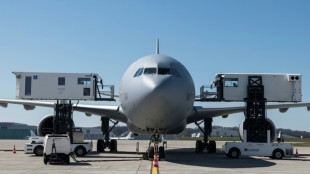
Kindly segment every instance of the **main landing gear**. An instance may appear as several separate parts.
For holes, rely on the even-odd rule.
[[[105,137],[105,139],[104,140],[100,139],[98,139],[97,144],[97,152],[104,152],[106,148],[109,148],[110,150],[110,152],[117,152],[117,140],[110,140],[109,135],[109,134],[112,130],[118,123],[118,121],[114,121],[109,119],[110,118],[103,118],[102,116],[101,120],[102,122],[101,129]],[[113,123],[113,125],[110,129],[109,125],[109,122]]]
[[[166,153],[167,143],[166,141],[162,141],[163,142],[162,146],[159,146],[159,145],[161,142],[160,136],[159,133],[155,133],[151,138],[149,144],[147,152],[143,155],[143,159],[148,160],[152,160],[154,157],[155,152],[159,157],[159,160],[164,159],[165,159]],[[153,146],[150,144],[154,143],[154,145]]]
[[[195,123],[198,127],[203,133],[204,135],[204,139],[202,140],[197,140],[196,143],[196,148],[195,152],[198,153],[204,152],[202,151],[205,149],[207,149],[209,153],[215,153],[216,151],[216,142],[212,140],[209,141],[208,138],[210,135],[212,131],[212,118],[207,118],[209,119],[203,119],[205,120],[198,123],[196,121]],[[201,122],[202,123],[204,123],[204,131],[200,126]]]

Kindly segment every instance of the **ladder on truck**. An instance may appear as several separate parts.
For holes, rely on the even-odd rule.
[[[246,108],[245,119],[243,129],[247,131],[247,136],[246,138],[248,142],[260,142],[267,143],[267,130],[270,130],[270,127],[266,120],[266,100],[264,97],[264,87],[262,83],[262,77],[260,76],[249,76],[248,79],[248,96],[245,100],[246,104]]]

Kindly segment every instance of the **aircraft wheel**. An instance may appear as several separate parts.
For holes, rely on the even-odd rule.
[[[117,140],[111,140],[110,145],[110,151],[113,152],[117,152]]]
[[[154,157],[154,146],[150,146],[148,150],[148,159],[153,159]]]
[[[100,139],[98,139],[97,144],[97,152],[104,152],[104,140]]]
[[[159,160],[164,159],[165,159],[165,153],[164,146],[160,146],[159,149]]]
[[[209,148],[208,152],[211,153],[216,153],[216,142],[214,141],[209,141]]]
[[[201,140],[196,140],[196,148],[195,152],[199,153],[203,151],[203,144]]]

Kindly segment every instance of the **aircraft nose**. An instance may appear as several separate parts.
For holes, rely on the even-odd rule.
[[[152,119],[159,118],[160,120],[159,116],[166,117],[170,113],[172,108],[176,107],[173,105],[177,105],[177,101],[180,96],[180,91],[179,93],[178,88],[174,82],[173,84],[173,80],[171,76],[154,77],[150,76],[151,77],[145,77],[144,81],[144,85],[147,87],[145,91],[141,91],[141,93],[144,93],[144,98],[142,102],[143,108],[146,108],[145,113],[147,113],[148,117],[152,117]]]
[[[163,88],[161,87],[169,85],[169,81],[171,84],[171,76],[166,76],[158,77],[150,75],[151,76],[144,76],[143,80],[144,86],[145,84],[146,88],[147,86],[150,93],[159,88]]]

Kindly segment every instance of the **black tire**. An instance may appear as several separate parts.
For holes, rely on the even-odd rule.
[[[79,147],[76,147],[74,151],[77,157],[78,156],[85,156],[87,153],[86,149],[84,148],[86,147],[81,146],[77,146]]]
[[[48,163],[48,160],[45,153],[43,156],[43,161],[45,165]]]
[[[68,166],[70,163],[70,155],[66,155],[65,158],[65,162]]]
[[[203,144],[201,140],[196,140],[196,148],[195,152],[199,153],[203,152]]]
[[[37,156],[43,156],[43,152],[44,148],[43,146],[37,146],[34,150],[34,154]]]
[[[209,141],[209,147],[208,152],[211,153],[216,153],[216,142],[214,141]]]
[[[240,154],[240,150],[237,148],[232,148],[229,150],[228,157],[231,158],[235,158],[235,159],[239,158]]]
[[[100,139],[98,139],[97,144],[97,152],[104,152],[104,140]]]
[[[111,140],[110,145],[110,151],[113,152],[117,152],[117,140]]]
[[[165,153],[164,146],[160,146],[159,149],[159,160],[164,159],[165,159]]]
[[[154,147],[152,146],[150,146],[148,150],[148,158],[149,160],[154,158]]]
[[[282,159],[284,157],[284,153],[281,149],[277,149],[273,151],[273,157],[272,155],[273,159]]]

